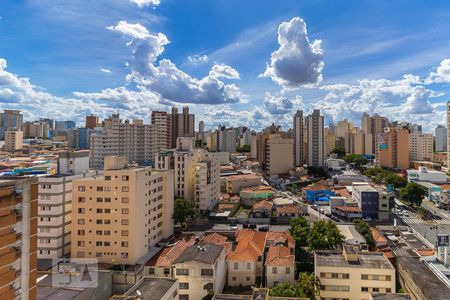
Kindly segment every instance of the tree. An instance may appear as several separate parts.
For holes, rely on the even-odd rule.
[[[368,162],[366,158],[359,154],[349,154],[345,156],[344,159],[348,164],[354,164],[356,168],[359,168],[367,164],[367,162]]]
[[[335,249],[343,243],[344,239],[335,223],[330,220],[326,221],[320,220],[313,225],[307,238],[307,243],[309,251],[322,250],[331,250]]]
[[[374,243],[373,237],[369,226],[367,222],[360,220],[355,220],[355,227],[358,232],[363,236],[366,241],[368,245],[373,245]]]
[[[297,281],[293,284],[289,282],[284,282],[277,284],[269,290],[269,295],[273,297],[289,297],[304,298],[315,299],[319,295],[320,289],[320,281],[318,277],[311,273],[305,272],[300,273]]]
[[[407,180],[404,178],[394,173],[390,173],[392,174],[388,174],[385,178],[385,184],[387,185],[391,185],[395,188],[402,188],[406,186],[407,184]]]
[[[310,229],[311,229],[310,225],[306,219],[302,217],[297,217],[299,218],[292,218],[290,221],[290,232],[292,236],[295,240],[296,241],[296,245],[302,247],[307,245],[307,239],[310,233]]]
[[[406,202],[410,205],[412,206],[416,206],[420,207],[421,204],[423,199],[426,195],[427,193],[425,189],[421,186],[416,183],[411,182],[413,183],[408,183],[405,187],[401,189],[400,196],[401,200],[405,201]]]
[[[342,159],[343,158],[346,156],[346,150],[341,147],[336,147],[338,148],[334,148],[331,152],[332,153],[337,154],[337,157]]]
[[[251,152],[251,146],[249,145],[243,145],[243,146],[236,149],[237,152]]]
[[[175,224],[180,224],[184,227],[188,218],[195,218],[196,214],[196,211],[193,203],[190,201],[184,199],[176,198],[174,204],[174,210],[172,218],[173,218]]]
[[[427,210],[421,207],[416,210],[416,213],[420,218],[424,219],[427,214]]]

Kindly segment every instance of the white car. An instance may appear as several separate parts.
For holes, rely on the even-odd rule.
[[[372,221],[372,218],[370,217],[366,217],[361,220],[368,222]]]

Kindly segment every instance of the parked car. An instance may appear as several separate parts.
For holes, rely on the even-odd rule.
[[[372,220],[372,218],[370,217],[364,217],[362,220],[367,222],[371,222]]]
[[[315,204],[311,206],[312,209],[317,210],[318,210],[318,205]]]
[[[340,222],[340,218],[338,216],[334,215],[333,214],[330,218],[335,221],[338,222]]]
[[[268,232],[269,230],[269,225],[263,225],[258,227],[258,231],[264,232]]]
[[[324,209],[320,208],[318,209],[319,213],[324,214]]]

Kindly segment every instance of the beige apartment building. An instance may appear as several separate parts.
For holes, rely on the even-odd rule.
[[[4,151],[9,152],[14,152],[20,150],[22,150],[23,146],[23,131],[19,130],[9,130],[5,132],[5,136]]]
[[[262,183],[262,177],[256,174],[243,174],[241,175],[235,175],[229,176],[225,179],[227,180],[226,185],[226,189],[227,193],[235,194],[239,194],[242,189],[250,187],[256,187],[261,185]]]
[[[393,168],[405,169],[409,168],[410,161],[409,158],[409,133],[408,129],[391,128],[387,128],[384,133],[378,135],[376,143],[376,159],[378,166],[382,167]]]
[[[0,299],[13,299],[32,300],[36,299],[37,259],[37,210],[38,202],[37,181],[34,177],[33,179],[0,180]]]
[[[278,137],[272,137],[267,140],[266,144],[265,167],[265,173],[270,176],[271,175],[287,174],[294,166],[294,140]]]
[[[379,252],[359,252],[347,245],[342,253],[324,251],[316,252],[314,256],[315,263],[315,274],[319,277],[321,284],[320,299],[324,300],[339,299],[359,300],[364,299],[370,299],[372,293],[395,293],[395,268],[383,254]]]
[[[431,161],[433,158],[433,134],[415,133],[409,133],[409,154],[410,162],[417,161]]]
[[[194,149],[193,138],[177,138],[177,148],[173,150],[161,151],[156,157],[155,162],[155,167],[159,170],[174,170],[175,177],[174,182],[174,189],[175,197],[184,199],[195,202],[196,208],[202,211],[210,210],[217,204],[220,194],[220,153],[209,152],[203,149]]]
[[[73,180],[72,228],[71,239],[71,257],[86,258],[96,258],[102,263],[135,264],[137,260],[147,254],[149,249],[162,239],[170,236],[173,232],[173,170],[158,171],[148,167],[129,166],[125,157],[105,157],[104,175],[87,178]]]
[[[164,111],[152,111],[151,116],[151,124],[157,128],[157,135],[158,149],[168,149],[172,148],[171,145],[171,127],[170,114]]]
[[[327,158],[336,147],[336,136],[333,132],[329,127],[326,127],[324,130],[324,153]]]
[[[361,128],[365,135],[366,140],[365,145],[366,154],[376,154],[376,136],[384,132],[384,130],[388,125],[388,119],[377,114],[371,115],[364,113],[361,120]]]

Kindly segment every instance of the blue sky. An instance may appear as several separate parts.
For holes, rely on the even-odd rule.
[[[213,0],[79,0],[75,1],[51,0],[3,0],[0,6],[0,60],[0,108],[21,108],[29,120],[42,116],[82,121],[85,113],[94,113],[104,117],[116,111],[129,118],[138,117],[148,120],[151,110],[187,105],[210,127],[220,124],[245,125],[258,129],[273,122],[289,127],[295,109],[311,110],[319,107],[330,123],[347,117],[357,124],[363,111],[377,112],[393,119],[422,123],[428,130],[445,121],[445,101],[449,100],[450,54],[450,2],[444,1],[394,1],[379,1]]]

